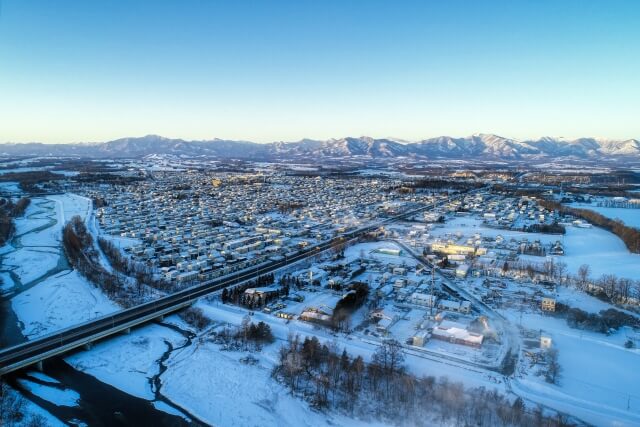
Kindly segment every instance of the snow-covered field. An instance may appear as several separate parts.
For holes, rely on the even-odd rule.
[[[199,418],[213,425],[228,426],[261,426],[265,427],[308,426],[355,426],[376,425],[369,422],[355,420],[334,414],[317,412],[309,408],[308,404],[290,394],[284,387],[273,380],[268,365],[262,361],[257,365],[244,365],[239,360],[245,354],[236,352],[221,352],[216,344],[207,343],[190,346],[167,361],[170,366],[163,376],[163,393],[173,401]]]
[[[113,337],[107,341],[97,343],[90,351],[77,353],[66,358],[67,362],[75,368],[97,378],[101,381],[112,385],[127,393],[144,399],[151,400],[155,398],[149,379],[158,373],[159,367],[157,361],[168,348],[168,342],[174,347],[182,345],[186,339],[176,331],[159,325],[152,324],[135,330],[130,334]]]
[[[291,336],[297,334],[302,338],[316,336],[321,342],[332,343],[340,348],[344,348],[352,355],[356,356],[360,355],[366,360],[371,360],[372,356],[379,346],[379,342],[372,337],[366,338],[353,335],[349,336],[335,333],[329,329],[306,322],[300,321],[287,321],[262,312],[254,312],[250,320],[254,322],[263,321],[269,324],[275,337],[278,341],[272,348],[271,360],[275,362],[277,348]],[[496,388],[500,391],[505,392],[504,384],[491,372],[477,370],[464,365],[424,354],[417,351],[406,355],[406,363],[409,371],[418,376],[446,376],[454,381],[460,381],[471,387],[477,387]],[[198,302],[197,307],[202,308],[206,315],[217,322],[239,325],[248,311],[239,307],[219,303]]]
[[[575,273],[583,263],[589,265],[593,277],[598,277],[604,274],[614,274],[619,277],[624,277],[636,280],[640,279],[640,254],[634,254],[628,251],[623,241],[615,235],[603,229],[595,227],[589,228],[583,228],[567,227],[567,232],[563,239],[565,250],[565,256],[557,258],[566,263],[570,272]]]
[[[559,240],[563,243],[566,255],[553,257],[556,261],[566,262],[569,273],[575,274],[581,265],[586,264],[590,267],[592,277],[597,278],[604,274],[611,274],[636,280],[640,278],[640,254],[634,254],[628,251],[623,241],[614,234],[598,227],[582,228],[570,226],[566,228],[566,234],[562,236],[537,233],[530,233],[484,227],[480,219],[465,217],[451,219],[443,226],[438,226],[429,233],[433,236],[444,237],[449,234],[454,235],[458,233],[464,236],[471,236],[476,233],[480,233],[484,237],[495,237],[500,235],[507,240],[513,238],[517,240],[526,239],[530,241],[538,240],[547,245]],[[544,262],[544,258],[538,257],[530,257],[529,259],[540,263]]]
[[[633,368],[640,365],[640,349],[625,349],[623,345],[629,331],[624,329],[610,336],[598,333],[568,328],[565,320],[534,313],[524,313],[521,323],[528,328],[542,330],[544,334],[552,337],[553,345],[559,352],[559,361],[562,367],[559,384],[555,385],[546,383],[543,378],[530,375],[512,381],[514,389],[559,410],[568,412],[597,425],[638,425],[640,421],[640,371]],[[513,322],[519,322],[520,312],[508,311],[504,313]]]
[[[4,269],[11,269],[20,279],[23,284],[27,284],[43,276],[49,271],[53,269],[57,266],[60,255],[58,250],[49,248],[35,249],[30,249],[25,247],[5,255],[2,265]]]
[[[12,299],[12,307],[17,316],[24,324],[23,333],[32,339],[60,329],[72,326],[121,309],[117,305],[108,299],[101,291],[81,277],[77,271],[71,271],[67,270],[50,277],[39,283],[30,289],[21,293]]]
[[[627,225],[636,228],[640,228],[640,209],[617,208],[611,207],[600,207],[595,204],[585,203],[572,203],[568,206],[575,208],[586,209],[594,211],[612,219],[619,219]]]
[[[2,260],[3,278],[6,282],[2,289],[7,289],[10,283],[9,270],[16,274],[23,285],[29,285],[39,280],[36,284],[15,296],[10,303],[18,318],[23,324],[23,333],[30,338],[41,336],[59,329],[68,327],[120,309],[116,304],[112,302],[98,289],[75,271],[69,270],[67,264],[62,262],[61,231],[63,226],[72,216],[77,215],[87,219],[91,212],[91,200],[72,194],[65,194],[33,199],[23,218],[17,221],[17,237],[14,248],[7,244]]]

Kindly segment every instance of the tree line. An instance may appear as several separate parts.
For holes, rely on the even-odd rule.
[[[630,252],[636,253],[640,253],[640,230],[630,227],[619,221],[607,217],[591,210],[573,208],[565,206],[557,202],[544,199],[537,201],[541,206],[549,210],[554,210],[562,214],[573,216],[605,229],[617,235],[623,241]]]
[[[574,329],[580,329],[603,333],[607,333],[612,330],[616,330],[624,326],[628,326],[634,328],[640,327],[640,320],[636,317],[615,309],[602,310],[598,313],[590,313],[578,308],[569,306],[562,303],[556,303],[556,308],[555,315],[566,319],[567,324]]]
[[[444,377],[437,379],[433,376],[417,377],[407,372],[400,343],[394,340],[384,341],[376,351],[368,364],[361,356],[350,356],[345,349],[340,353],[335,343],[323,344],[315,337],[302,339],[295,334],[280,350],[277,363],[271,375],[290,389],[293,394],[304,397],[316,408],[336,410],[364,420],[377,419],[394,425],[427,426],[437,424],[509,426],[560,426],[569,425],[566,417],[561,415],[549,416],[539,406],[529,412],[521,398],[511,401],[494,389],[478,388],[465,388],[462,383],[453,382]]]
[[[101,265],[98,252],[94,246],[93,237],[88,231],[84,222],[81,217],[76,215],[64,226],[62,236],[63,247],[68,260],[72,267],[93,284],[99,288],[111,299],[124,307],[131,307],[144,302],[146,293],[144,283],[136,281],[132,284],[128,283],[127,279],[108,271]]]
[[[124,255],[118,247],[111,241],[100,237],[98,241],[99,246],[107,258],[113,269],[127,276],[134,278],[140,286],[145,285],[163,291],[170,291],[174,290],[171,283],[165,280],[159,280],[154,277],[152,269],[148,266],[141,262],[137,262]]]

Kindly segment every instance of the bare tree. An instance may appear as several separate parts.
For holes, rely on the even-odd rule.
[[[579,267],[577,274],[578,282],[579,287],[584,290],[586,288],[589,281],[590,272],[590,268],[588,264],[584,264]]]
[[[557,349],[553,348],[547,351],[547,370],[545,376],[546,381],[552,384],[557,384],[561,371],[561,366],[558,360],[558,353]]]

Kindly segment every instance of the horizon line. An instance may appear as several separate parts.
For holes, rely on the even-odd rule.
[[[369,138],[375,140],[387,140],[402,144],[411,144],[441,138],[465,139],[480,136],[490,136],[520,142],[539,141],[546,138],[571,142],[583,139],[592,139],[598,141],[610,141],[614,142],[631,141],[640,141],[640,138],[633,137],[627,138],[613,138],[594,136],[569,137],[545,135],[533,138],[515,138],[502,136],[496,133],[477,132],[469,135],[460,136],[444,135],[439,135],[415,140],[388,136],[382,137],[373,137],[368,135],[320,138],[303,137],[296,140],[275,140],[263,142],[259,142],[241,138],[237,139],[214,137],[212,138],[190,139],[179,137],[167,137],[162,135],[151,133],[139,136],[125,136],[112,139],[106,139],[99,141],[44,142],[40,141],[26,141],[20,142],[8,141],[0,142],[0,145],[26,145],[31,144],[54,145],[77,145],[84,144],[89,145],[98,144],[102,144],[125,139],[141,139],[151,137],[155,137],[168,140],[179,140],[187,142],[207,142],[222,141],[257,144],[262,145],[281,143],[288,144],[301,142],[306,140],[323,142],[326,141],[346,139],[350,138],[357,139]]]

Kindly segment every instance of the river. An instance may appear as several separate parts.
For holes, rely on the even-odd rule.
[[[27,398],[67,424],[84,424],[94,426],[137,426],[148,425],[179,426],[204,424],[162,395],[160,377],[166,369],[165,362],[175,350],[191,345],[193,333],[181,329],[173,325],[163,324],[163,326],[176,330],[185,337],[185,344],[175,348],[166,340],[167,349],[158,361],[159,373],[148,379],[157,401],[169,406],[176,415],[157,409],[152,402],[128,394],[87,374],[75,369],[61,358],[56,358],[46,361],[44,365],[44,373],[58,382],[47,382],[29,375],[29,371],[25,370],[8,375],[5,380]],[[70,270],[70,266],[60,245],[53,247],[37,243],[27,246],[35,252],[39,250],[58,253],[58,260],[55,266],[39,277],[24,283],[15,271],[19,266],[6,262],[12,253],[25,247],[22,240],[31,234],[45,231],[58,225],[56,202],[45,198],[36,198],[31,201],[38,209],[25,218],[43,223],[21,234],[16,233],[0,255],[0,271],[5,279],[10,277],[13,285],[3,287],[3,294],[0,298],[0,348],[19,344],[27,340],[22,331],[22,325],[12,308],[11,299],[50,277],[61,272]],[[77,406],[57,405],[34,394],[20,384],[19,379],[63,390],[72,390],[80,396]]]

